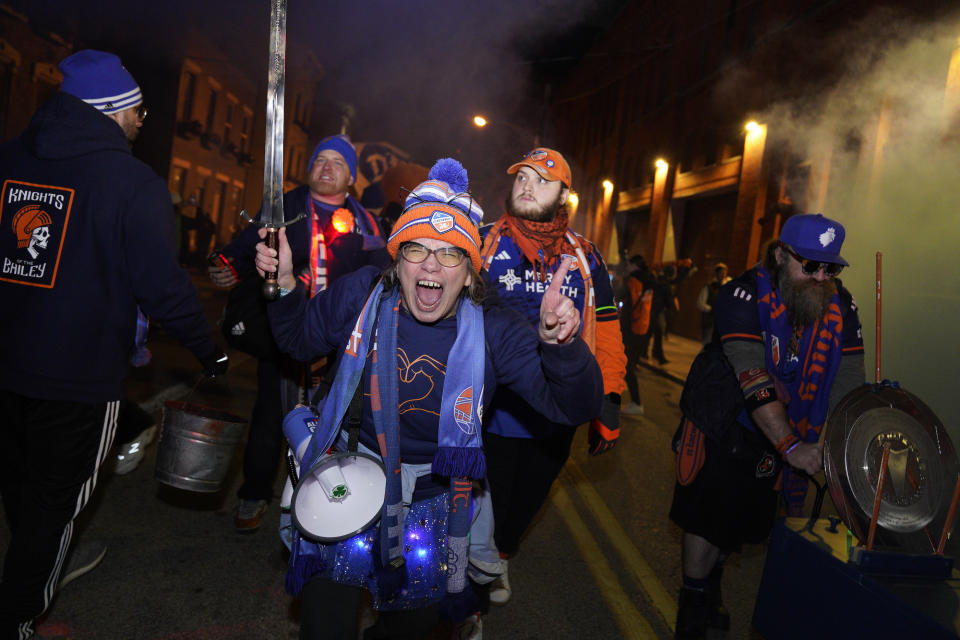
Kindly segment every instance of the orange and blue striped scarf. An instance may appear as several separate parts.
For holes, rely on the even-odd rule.
[[[804,328],[793,354],[790,346],[794,333],[786,308],[777,291],[773,289],[771,274],[761,266],[757,273],[758,308],[760,325],[765,337],[764,343],[766,368],[774,378],[778,397],[786,406],[787,418],[795,434],[804,442],[817,442],[829,409],[829,395],[842,355],[843,320],[838,294],[834,295],[823,318],[812,325]],[[801,515],[807,487],[807,478],[784,466],[783,487],[789,515]]]
[[[399,383],[396,359],[400,295],[398,290],[385,294],[382,279],[368,297],[349,337],[331,390],[320,409],[318,426],[303,456],[302,469],[312,469],[334,442],[363,373],[368,352],[371,358],[370,404],[380,450],[387,474],[386,493],[379,523],[379,549],[377,566],[381,568],[396,566],[402,555],[402,494],[399,437]],[[462,296],[457,309],[457,335],[447,361],[458,366],[449,366],[444,380],[438,431],[438,446],[432,465],[432,472],[451,479],[447,593],[460,593],[466,586],[466,571],[472,480],[485,478],[486,471],[481,439],[481,410],[485,365],[485,340],[482,308]],[[320,554],[315,544],[302,539],[298,531],[294,536],[288,587],[294,593],[319,568],[312,565]],[[379,582],[383,588],[387,579]]]

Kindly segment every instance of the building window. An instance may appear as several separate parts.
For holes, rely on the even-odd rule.
[[[240,153],[247,153],[249,149],[249,136],[251,121],[251,115],[245,111],[242,120],[240,135]]]
[[[216,204],[217,208],[215,222],[222,226],[226,220],[225,215],[227,208],[227,196],[228,182],[218,180],[218,187],[217,200]]]
[[[226,112],[224,125],[223,142],[224,146],[228,145],[230,141],[233,123],[234,103],[229,101],[227,102]]]
[[[207,110],[205,131],[212,132],[215,118],[217,103],[219,92],[215,90],[211,89]]]
[[[196,82],[196,74],[187,71],[184,76],[183,102],[182,104],[181,121],[188,122],[192,120],[192,116]]]
[[[187,169],[182,167],[174,167],[171,173],[171,177],[170,188],[173,193],[177,193],[181,198],[183,198],[187,181]]]

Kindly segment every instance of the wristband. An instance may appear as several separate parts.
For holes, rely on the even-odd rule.
[[[776,444],[776,449],[783,459],[788,453],[793,450],[794,447],[800,444],[800,442],[796,435],[790,433],[782,439]]]
[[[278,284],[278,297],[282,297],[287,295],[293,291],[292,289],[288,289],[281,287]]]
[[[785,459],[793,450],[799,446],[800,446],[801,442],[799,440],[793,444],[786,449],[782,456]]]

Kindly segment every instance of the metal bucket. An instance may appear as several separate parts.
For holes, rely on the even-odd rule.
[[[173,487],[195,492],[212,493],[220,490],[230,464],[236,444],[240,441],[246,424],[244,420],[236,416],[210,408],[178,401],[166,401],[163,408],[155,474],[156,480]]]

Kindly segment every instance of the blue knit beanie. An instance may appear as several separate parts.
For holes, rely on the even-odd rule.
[[[111,114],[141,104],[143,100],[140,88],[132,76],[123,66],[119,57],[110,53],[88,49],[79,51],[61,61],[58,66],[63,75],[61,90],[82,100],[105,114]]]
[[[356,180],[357,162],[357,156],[356,151],[348,136],[341,134],[325,137],[316,147],[309,161],[307,171],[310,171],[319,153],[325,150],[330,149],[339,153],[344,159],[348,165],[353,179]]]

